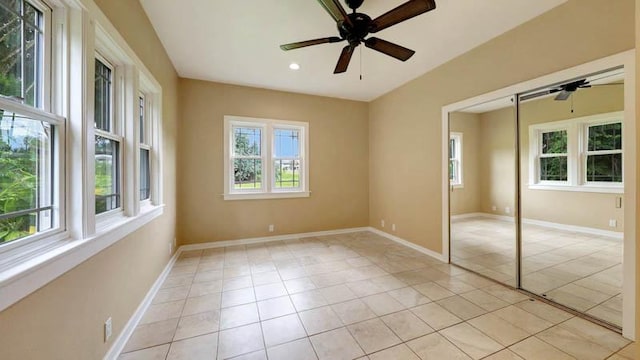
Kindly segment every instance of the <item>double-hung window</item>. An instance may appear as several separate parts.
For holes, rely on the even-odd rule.
[[[623,112],[613,112],[547,123],[531,125],[529,129],[529,187],[533,189],[576,191],[599,192],[621,192],[623,187]]]
[[[121,204],[121,163],[120,159],[122,137],[118,135],[118,125],[114,118],[114,68],[106,61],[99,56],[95,60],[95,101],[94,116],[95,138],[95,213],[99,214],[120,208]]]
[[[463,138],[462,133],[456,133],[452,132],[450,135],[449,146],[449,175],[450,185],[457,187],[462,187],[463,183],[462,172],[462,140]]]
[[[139,200],[144,201],[149,200],[151,195],[151,148],[149,138],[150,127],[149,127],[146,98],[144,95],[140,95],[138,100],[139,102],[139,150],[140,154],[139,163]]]
[[[284,197],[301,197],[309,195],[308,186],[308,123],[299,122],[244,118],[225,116],[225,199],[271,198]]]
[[[30,239],[35,240],[62,228],[63,213],[60,189],[64,182],[63,151],[65,119],[51,113],[48,96],[51,80],[47,75],[50,62],[49,48],[51,9],[39,1],[0,1],[0,25],[2,29],[0,39],[0,251],[12,247]]]
[[[587,139],[586,143],[585,160],[586,165],[585,174],[587,183],[622,183],[622,122],[615,122],[613,123],[590,125],[586,126],[586,135]]]
[[[568,162],[567,129],[557,129],[559,130],[541,131],[539,138],[538,166],[539,172],[539,179],[543,182],[566,182],[568,179],[568,169],[567,171]]]

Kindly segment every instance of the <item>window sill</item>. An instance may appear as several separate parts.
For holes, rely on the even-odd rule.
[[[587,185],[576,186],[574,185],[555,185],[531,184],[527,186],[529,190],[540,190],[559,191],[576,192],[599,193],[605,193],[624,194],[624,186],[609,186]]]
[[[68,237],[54,242],[31,253],[26,256],[22,253],[7,254],[8,256],[21,257],[19,264],[8,259],[8,262],[16,265],[0,270],[0,312],[92,257],[163,214],[164,204],[149,209],[145,209],[137,217],[126,217],[120,222],[101,228],[99,232],[86,239],[73,239]]]
[[[284,192],[262,193],[242,193],[224,194],[224,200],[248,200],[271,199],[296,198],[310,197],[310,191],[301,191],[299,192]]]

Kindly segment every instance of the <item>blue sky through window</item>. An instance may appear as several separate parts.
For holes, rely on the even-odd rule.
[[[299,130],[289,129],[274,129],[274,135],[275,157],[299,157],[300,150],[299,141],[300,137]]]

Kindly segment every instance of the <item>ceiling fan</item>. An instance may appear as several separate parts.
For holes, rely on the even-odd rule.
[[[348,7],[352,9],[353,13],[347,14],[338,0],[317,0],[337,23],[339,37],[335,36],[304,41],[281,45],[281,49],[286,51],[314,45],[347,41],[348,45],[344,47],[334,70],[334,74],[346,72],[354,51],[362,42],[367,47],[402,61],[407,60],[416,52],[405,47],[374,37],[366,37],[371,33],[375,33],[436,8],[435,0],[411,0],[373,19],[367,15],[356,11],[362,4],[364,0],[345,0]]]
[[[571,95],[579,89],[586,88],[590,88],[594,86],[622,85],[622,83],[591,84],[590,82],[585,79],[581,79],[579,80],[560,85],[556,87],[535,93],[522,96],[520,98],[521,101],[524,101],[543,96],[555,93],[559,93],[555,96],[554,100],[559,101],[564,101],[568,99]]]

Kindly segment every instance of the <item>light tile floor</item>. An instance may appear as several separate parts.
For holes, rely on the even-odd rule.
[[[527,224],[523,224],[523,268],[522,287],[534,293],[544,296],[548,299],[620,327],[622,323],[622,273],[623,245],[622,240],[600,236],[571,232]],[[452,223],[452,262],[507,284],[515,286],[515,223],[499,220],[479,217],[456,220]]]
[[[361,232],[349,234],[187,252],[182,254],[120,356],[120,360],[147,359],[271,359],[370,359],[375,360],[394,359],[632,359],[634,350],[627,340],[615,333],[454,266],[445,264],[372,233]]]

